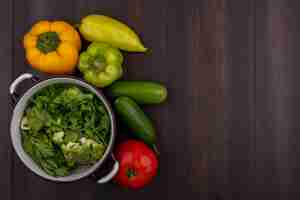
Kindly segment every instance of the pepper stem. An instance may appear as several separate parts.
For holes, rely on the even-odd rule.
[[[104,71],[105,67],[106,67],[106,63],[104,58],[100,57],[98,57],[94,60],[93,65],[98,71]]]
[[[36,47],[42,52],[45,54],[49,53],[50,52],[55,51],[59,45],[60,41],[61,42],[57,33],[55,32],[53,32],[49,31],[51,32],[46,32],[39,35],[38,38]]]

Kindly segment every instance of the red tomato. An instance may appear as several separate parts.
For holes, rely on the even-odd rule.
[[[122,143],[117,146],[116,151],[116,158],[120,164],[120,168],[115,178],[115,181],[124,187],[136,189],[144,186],[150,182],[157,173],[158,165],[158,161],[154,152],[146,145],[142,142],[134,140],[129,140]]]

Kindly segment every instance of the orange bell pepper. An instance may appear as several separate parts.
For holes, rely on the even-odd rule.
[[[46,21],[40,21],[34,25],[31,29],[24,37],[23,43],[26,53],[26,58],[32,67],[43,72],[54,74],[68,74],[73,72],[76,66],[78,59],[79,55],[79,51],[81,47],[81,42],[80,37],[77,31],[69,24],[65,22],[61,21],[56,21],[52,22]]]

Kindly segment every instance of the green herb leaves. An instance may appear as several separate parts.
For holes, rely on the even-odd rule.
[[[110,128],[110,122],[108,114],[100,99],[95,95],[82,88],[70,85],[54,84],[43,89],[33,96],[29,103],[24,115],[21,125],[22,133],[22,140],[24,149],[39,166],[48,174],[54,176],[65,176],[69,174],[71,170],[83,164],[91,164],[97,162],[102,156],[108,143],[110,136],[109,132]]]

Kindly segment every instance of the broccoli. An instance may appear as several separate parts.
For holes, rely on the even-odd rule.
[[[65,134],[63,131],[59,131],[61,132],[57,132],[53,134],[52,139],[54,143],[59,144],[63,143]]]
[[[64,155],[66,159],[65,160],[78,162],[80,164],[92,164],[98,161],[104,153],[105,147],[103,144],[98,143],[91,139],[87,139],[84,137],[79,140],[79,142],[70,142],[61,146]]]

